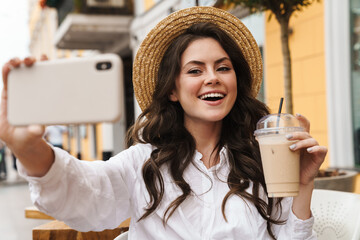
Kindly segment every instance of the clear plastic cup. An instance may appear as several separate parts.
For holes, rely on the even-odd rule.
[[[257,124],[257,129],[254,134],[259,144],[260,148],[263,169],[268,195],[268,197],[284,197],[297,196],[299,191],[300,165],[300,151],[291,151],[289,147],[297,141],[291,141],[286,138],[286,135],[294,132],[305,131],[300,125],[298,120],[291,114],[282,113],[280,114],[270,114],[260,119]]]

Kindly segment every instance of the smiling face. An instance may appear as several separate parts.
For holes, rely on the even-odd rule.
[[[236,75],[231,61],[228,55],[219,43],[212,38],[201,38],[190,43],[184,52],[181,57],[180,73],[175,82],[175,88],[170,95],[170,101],[179,101],[184,111],[184,123],[186,127],[192,124],[211,123],[221,123],[222,119],[229,113],[233,106],[237,95],[237,84]]]

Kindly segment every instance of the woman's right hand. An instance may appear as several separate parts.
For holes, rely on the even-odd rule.
[[[9,62],[5,63],[2,69],[3,85],[0,107],[0,138],[5,142],[7,146],[23,164],[29,175],[34,176],[42,176],[47,172],[54,160],[54,154],[50,146],[44,141],[42,137],[44,133],[44,127],[39,125],[32,125],[25,127],[16,127],[9,124],[7,117],[7,96],[8,76],[12,69],[20,67],[23,63],[27,67],[31,67],[36,61],[34,57],[29,57],[22,60],[15,58],[10,60]],[[46,56],[42,56],[42,60],[47,60]]]
[[[29,57],[22,61],[18,58],[12,59],[5,64],[2,69],[3,85],[2,93],[1,97],[0,116],[0,137],[10,148],[14,146],[15,147],[20,147],[21,144],[27,144],[27,142],[31,141],[37,138],[42,137],[42,130],[40,126],[16,127],[11,126],[8,121],[7,116],[7,90],[8,76],[10,72],[11,72],[13,68],[19,68],[23,64],[28,67],[30,67],[36,62],[35,58]]]

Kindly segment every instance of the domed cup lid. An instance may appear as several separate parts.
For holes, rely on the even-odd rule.
[[[272,114],[262,117],[257,123],[256,129],[254,133],[255,136],[258,136],[272,134],[286,134],[292,132],[304,131],[296,117],[290,114],[284,113],[275,113],[277,114]]]

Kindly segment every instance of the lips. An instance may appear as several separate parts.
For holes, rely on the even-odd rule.
[[[217,92],[215,93],[207,93],[199,96],[198,98],[201,100],[212,101],[216,101],[224,98],[225,96],[225,94]]]

